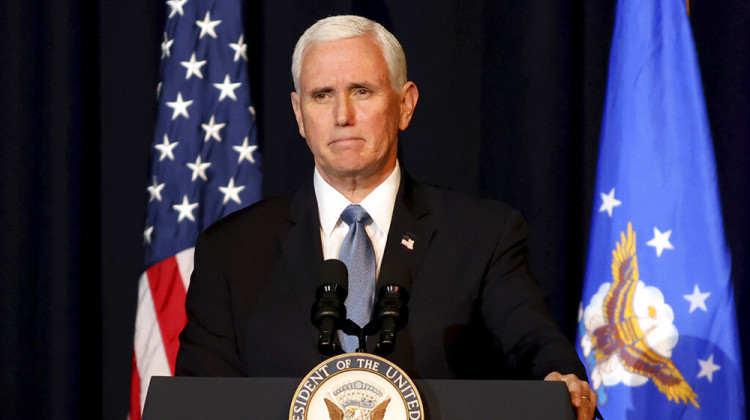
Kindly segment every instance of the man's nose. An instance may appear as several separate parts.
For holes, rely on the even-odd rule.
[[[336,101],[334,109],[336,125],[341,126],[348,126],[353,124],[354,120],[354,114],[353,105],[351,99],[348,95],[344,94],[339,96]]]

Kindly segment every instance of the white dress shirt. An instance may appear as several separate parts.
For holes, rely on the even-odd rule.
[[[320,219],[320,226],[321,240],[324,259],[338,259],[340,248],[346,235],[350,228],[340,217],[344,209],[352,203],[323,179],[316,168],[314,172],[314,188],[317,200]],[[359,203],[367,212],[372,219],[372,223],[368,224],[365,229],[373,245],[377,267],[377,273],[379,274],[398,189],[400,184],[400,167],[397,161],[394,169],[388,178]]]

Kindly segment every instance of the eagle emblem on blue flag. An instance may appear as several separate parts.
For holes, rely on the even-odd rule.
[[[671,402],[687,404],[689,402],[698,408],[697,395],[671,360],[672,349],[677,343],[678,333],[673,324],[674,315],[670,306],[664,302],[663,294],[655,286],[646,287],[644,282],[640,281],[636,248],[636,235],[630,221],[627,227],[627,233],[621,232],[620,240],[612,252],[612,283],[604,283],[592,298],[583,315],[586,333],[581,340],[581,346],[588,361],[593,366],[592,379],[594,388],[598,390],[603,386],[613,386],[620,383],[630,386],[644,385],[650,379]]]

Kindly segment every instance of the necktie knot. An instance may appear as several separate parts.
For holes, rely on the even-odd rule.
[[[345,208],[341,215],[342,220],[348,225],[350,226],[354,223],[360,223],[367,224],[371,220],[370,216],[364,208],[357,204],[352,204]]]

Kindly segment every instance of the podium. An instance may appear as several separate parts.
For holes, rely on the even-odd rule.
[[[205,378],[183,377],[153,377],[148,392],[143,416],[144,420],[195,419],[245,419],[288,420],[291,400],[300,380],[293,378]],[[561,382],[476,380],[444,380],[416,379],[415,383],[421,395],[425,408],[425,417],[429,420],[482,419],[575,420],[575,415],[566,386]]]

